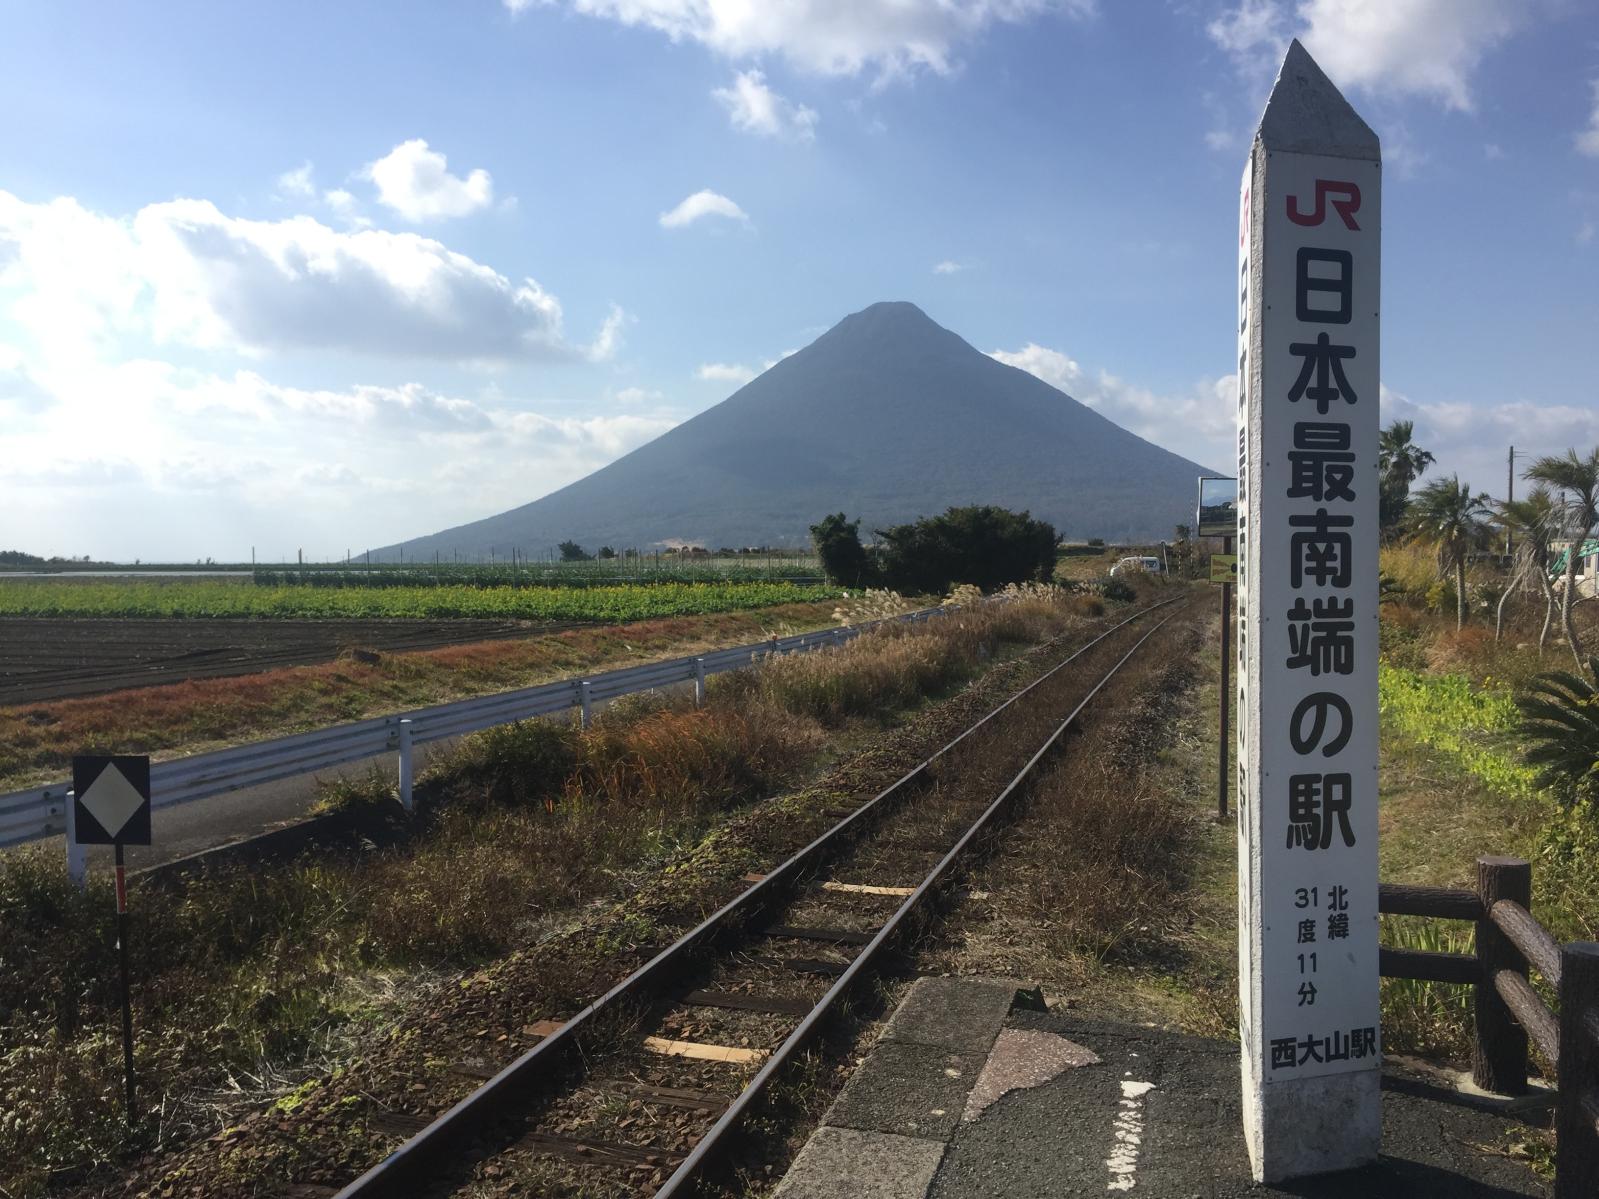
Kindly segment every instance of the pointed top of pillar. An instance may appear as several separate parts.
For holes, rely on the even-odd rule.
[[[1380,140],[1368,124],[1360,117],[1297,39],[1291,41],[1266,106],[1255,138],[1268,150],[1372,160],[1380,160]]]

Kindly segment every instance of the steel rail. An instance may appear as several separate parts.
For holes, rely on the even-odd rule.
[[[1133,656],[1161,628],[1172,619],[1173,614],[1163,618],[1142,635],[1100,679],[932,870],[864,947],[813,1008],[700,1140],[655,1193],[654,1199],[669,1199],[692,1182],[777,1074],[810,1041],[838,1003],[892,941],[904,923],[945,880],[945,876],[1001,811],[1010,805],[1039,763],[1051,752],[1085,708]]]
[[[334,1199],[371,1199],[412,1195],[417,1179],[433,1168],[452,1148],[501,1117],[505,1109],[539,1083],[559,1073],[583,1029],[601,1013],[623,1002],[659,993],[663,981],[678,977],[681,963],[720,934],[741,925],[743,917],[759,912],[810,868],[823,862],[826,854],[891,806],[893,800],[927,778],[930,766],[1008,708],[1127,625],[1183,600],[1181,596],[1146,607],[1113,625],[994,708],[879,793],[818,836],[584,1008],[337,1193]],[[1090,697],[1107,683],[1108,675],[1090,692]],[[1053,744],[1066,725],[1050,738]],[[835,983],[828,996],[840,990]]]

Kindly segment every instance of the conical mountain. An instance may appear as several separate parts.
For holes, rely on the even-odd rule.
[[[521,507],[383,551],[380,556],[486,558],[514,547],[538,556],[567,538],[586,546],[645,547],[682,542],[709,546],[802,545],[810,525],[832,511],[864,519],[863,532],[960,505],[990,503],[1030,511],[1069,538],[1139,539],[1170,536],[1174,525],[1191,519],[1200,466],[1139,438],[1025,371],[1001,364],[904,302],[884,302],[855,313],[718,404],[585,478]]]

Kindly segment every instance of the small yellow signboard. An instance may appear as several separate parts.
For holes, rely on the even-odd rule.
[[[1235,583],[1237,578],[1237,554],[1211,554],[1210,559],[1210,579],[1212,583],[1228,584]]]

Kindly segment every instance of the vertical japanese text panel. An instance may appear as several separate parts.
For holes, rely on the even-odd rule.
[[[1370,161],[1279,153],[1268,157],[1263,204],[1264,279],[1260,337],[1259,444],[1250,532],[1259,554],[1250,607],[1259,663],[1257,777],[1251,781],[1254,833],[1258,837],[1262,988],[1259,1036],[1266,1050],[1267,1082],[1377,1066],[1377,505],[1379,245],[1380,168]]]

